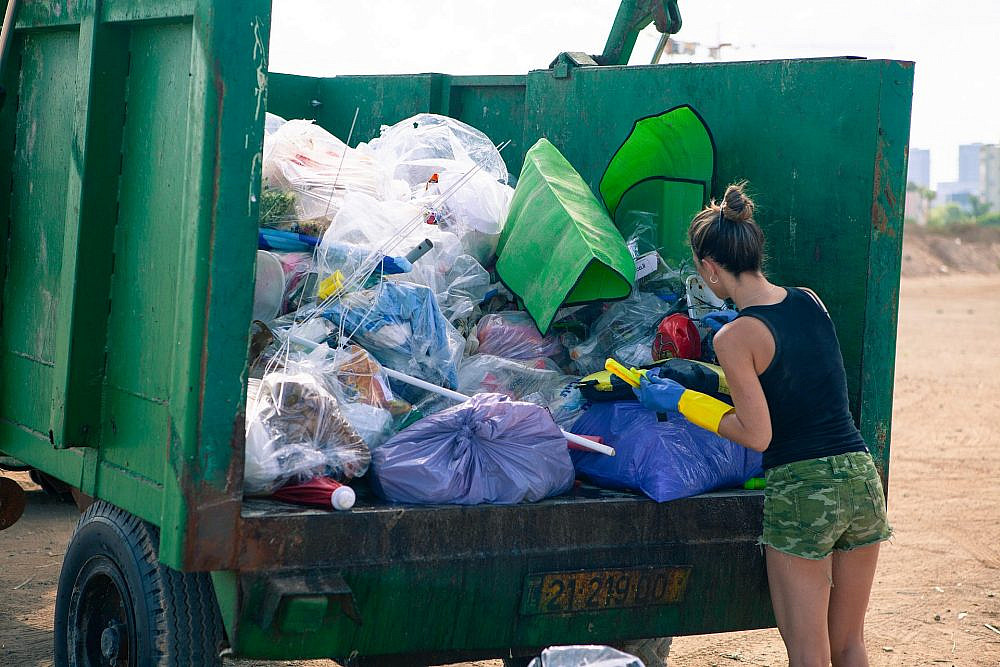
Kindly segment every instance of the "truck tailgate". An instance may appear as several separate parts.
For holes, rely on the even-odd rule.
[[[350,513],[316,510],[263,500],[249,500],[244,504],[241,537],[241,573],[216,576],[217,585],[228,585],[239,599],[239,616],[227,620],[235,650],[241,655],[284,657],[346,656],[352,653],[412,654],[431,651],[443,658],[486,656],[511,647],[528,650],[556,643],[604,643],[623,639],[773,626],[759,536],[763,497],[760,492],[724,491],[666,503],[583,485],[568,495],[534,504],[465,507],[388,505],[363,497]]]

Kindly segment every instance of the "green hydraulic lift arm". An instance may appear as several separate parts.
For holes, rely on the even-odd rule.
[[[640,31],[653,22],[662,36],[658,52],[662,51],[666,38],[680,30],[682,23],[677,0],[623,0],[621,4],[602,54],[593,58],[600,65],[627,65]]]

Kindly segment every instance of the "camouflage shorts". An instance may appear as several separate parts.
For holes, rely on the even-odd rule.
[[[766,481],[762,543],[782,552],[809,559],[823,559],[835,549],[845,551],[887,540],[893,532],[887,520],[882,484],[870,455],[866,451],[838,455],[796,462],[775,467],[766,472]]]

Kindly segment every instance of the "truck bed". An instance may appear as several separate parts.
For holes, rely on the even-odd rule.
[[[756,542],[760,534],[763,495],[760,491],[726,490],[660,504],[631,492],[607,490],[579,483],[567,494],[535,503],[472,506],[438,505],[422,506],[386,503],[373,494],[364,484],[355,484],[358,500],[353,510],[343,512],[305,507],[268,499],[246,498],[242,511],[243,569],[271,568],[278,562],[283,567],[308,567],[326,564],[349,565],[506,554],[537,555],[612,547],[616,549],[672,544],[747,541]]]

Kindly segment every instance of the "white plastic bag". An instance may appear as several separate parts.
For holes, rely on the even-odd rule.
[[[643,663],[639,658],[607,646],[578,645],[574,646],[558,646],[545,649],[539,657],[532,660],[528,667],[644,667]]]

